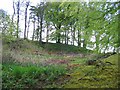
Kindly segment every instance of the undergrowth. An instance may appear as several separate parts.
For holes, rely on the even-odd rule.
[[[52,88],[56,87],[69,88],[115,88],[119,82],[117,80],[117,75],[119,74],[118,69],[118,63],[117,59],[118,59],[116,54],[106,58],[106,55],[102,54],[94,54],[93,52],[83,48],[81,48],[74,46],[68,45],[47,43],[39,45],[39,43],[37,42],[29,41],[20,39],[9,42],[3,42],[3,46],[2,65],[2,74],[0,73],[2,76],[2,84],[3,88]],[[98,65],[94,64],[90,65],[86,63],[90,60],[99,60],[97,59],[101,60],[102,64],[101,62],[97,68],[96,66]],[[56,53],[59,51],[59,54]],[[52,52],[52,54],[50,53],[48,52]]]
[[[38,81],[41,81],[45,83],[45,82],[49,82],[53,81],[59,77],[59,76],[63,75],[67,72],[65,68],[65,66],[58,66],[54,65],[53,67],[53,65],[49,66],[31,65],[27,65],[11,64],[3,64],[2,71],[3,69],[2,76],[2,87],[5,88],[18,88],[37,87],[36,84],[40,82]]]

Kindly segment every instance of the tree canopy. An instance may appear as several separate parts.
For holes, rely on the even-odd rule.
[[[111,49],[109,48],[114,48],[113,51],[116,52],[120,45],[118,39],[119,41],[118,34],[119,32],[118,27],[119,13],[120,9],[119,7],[120,3],[118,2],[70,2],[41,2],[36,5],[38,6],[30,6],[30,13],[29,18],[30,20],[33,24],[33,29],[31,29],[33,32],[32,36],[32,40],[36,40],[42,43],[45,39],[47,42],[56,41],[56,43],[61,43],[66,44],[77,45],[80,47],[86,48],[90,48],[97,52],[105,51]],[[2,16],[0,16],[1,20],[0,23],[2,27],[3,34],[7,35],[9,32],[9,35],[13,36],[17,35],[14,33],[18,33],[18,21],[16,27],[16,22],[12,22],[12,21],[8,15],[2,10],[0,10],[0,12]],[[25,36],[26,36],[26,32],[25,30],[24,35]],[[25,6],[26,10],[28,9]],[[25,21],[27,22],[27,18]],[[25,26],[27,26],[26,22]],[[25,28],[26,31],[26,27]]]

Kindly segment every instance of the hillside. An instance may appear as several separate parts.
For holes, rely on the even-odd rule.
[[[119,27],[118,17],[120,16],[120,2],[112,2],[109,0],[102,2],[92,2],[89,0],[84,0],[84,2],[67,2],[64,0],[61,2],[41,2],[37,0],[10,0],[7,3],[7,0],[3,0],[1,4],[3,4],[0,10],[0,30],[1,44],[3,44],[1,50],[2,64],[0,64],[1,71],[0,76],[2,76],[2,89],[22,89],[26,88],[30,89],[43,88],[100,88],[119,88],[120,84],[118,77],[120,73],[118,70],[118,58],[120,46]],[[79,46],[73,46],[77,44]],[[11,10],[13,13],[11,14]]]
[[[34,42],[26,40],[19,39],[19,40],[8,43],[3,41],[3,51],[2,62],[3,60],[2,68],[3,72],[2,77],[3,79],[2,84],[3,88],[117,88],[118,86],[118,74],[119,76],[118,67],[118,54],[113,54],[115,55],[109,54],[105,54],[107,55],[101,54],[96,54],[91,51],[84,49],[79,48],[75,46],[66,45],[60,44],[53,44],[51,43],[39,45],[37,42]]]

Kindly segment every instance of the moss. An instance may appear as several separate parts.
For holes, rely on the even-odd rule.
[[[66,88],[117,88],[118,86],[118,80],[117,75],[119,74],[117,66],[118,64],[118,55],[113,55],[105,59],[103,59],[104,62],[108,62],[108,61],[114,64],[112,65],[111,65],[99,68],[95,68],[94,66],[84,66],[84,65],[78,68],[71,74],[71,78],[68,83],[64,84],[63,87]],[[85,73],[89,72],[88,75]]]
[[[118,65],[118,54],[114,54],[116,55],[113,55],[105,59],[102,60],[105,62],[111,62],[113,64]]]

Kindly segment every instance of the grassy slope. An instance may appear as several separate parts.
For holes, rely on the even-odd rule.
[[[57,44],[53,43],[45,43],[47,44],[43,44],[43,46],[45,50],[57,52],[58,50],[58,52],[69,53],[71,52],[74,53],[72,52],[77,53],[83,52],[82,53],[90,52],[91,51],[84,48],[79,48],[78,46],[70,45],[63,44],[55,43]]]
[[[52,65],[47,61],[54,59],[57,61],[57,60],[62,59],[62,57],[55,55],[50,55],[49,56],[48,51],[46,51],[36,43],[30,41],[22,40],[18,40],[10,43],[3,43],[3,58],[2,56],[3,63],[2,67],[3,71],[3,84],[2,84],[4,88],[11,88],[32,87],[44,87],[48,85],[46,84],[49,84],[60,76],[65,74],[66,70],[64,65]]]
[[[116,74],[118,74],[117,63],[117,55],[115,55],[103,60],[101,60],[105,62],[108,61],[116,65],[109,65],[101,66],[97,69],[95,65],[87,65],[86,62],[89,58],[93,58],[92,54],[88,55],[83,55],[91,51],[85,49],[76,47],[74,46],[59,44],[50,44],[52,43],[42,45],[42,47],[41,48],[37,42],[26,41],[24,40],[18,40],[9,44],[8,43],[4,43],[3,50],[4,50],[3,55],[3,87],[14,87],[18,88],[23,87],[46,87],[53,88],[51,87],[74,88],[80,88],[89,87],[87,88],[94,87],[98,88],[103,87],[117,87],[117,83],[118,82],[114,83],[117,79],[115,77]],[[17,77],[17,75],[20,75],[20,78]],[[87,75],[85,74],[89,72],[91,72]],[[12,67],[12,71],[10,71],[11,69]]]
[[[102,66],[102,65],[99,67],[98,68],[94,65],[82,65],[76,68],[73,73],[70,74],[71,79],[70,80],[68,83],[64,84],[64,86],[62,87],[67,88],[117,88],[118,86],[118,73],[119,75],[118,68],[118,55],[113,55],[107,58],[102,60],[102,61],[107,64],[104,65],[106,66]],[[113,64],[114,65],[108,64],[105,62],[109,62]]]

